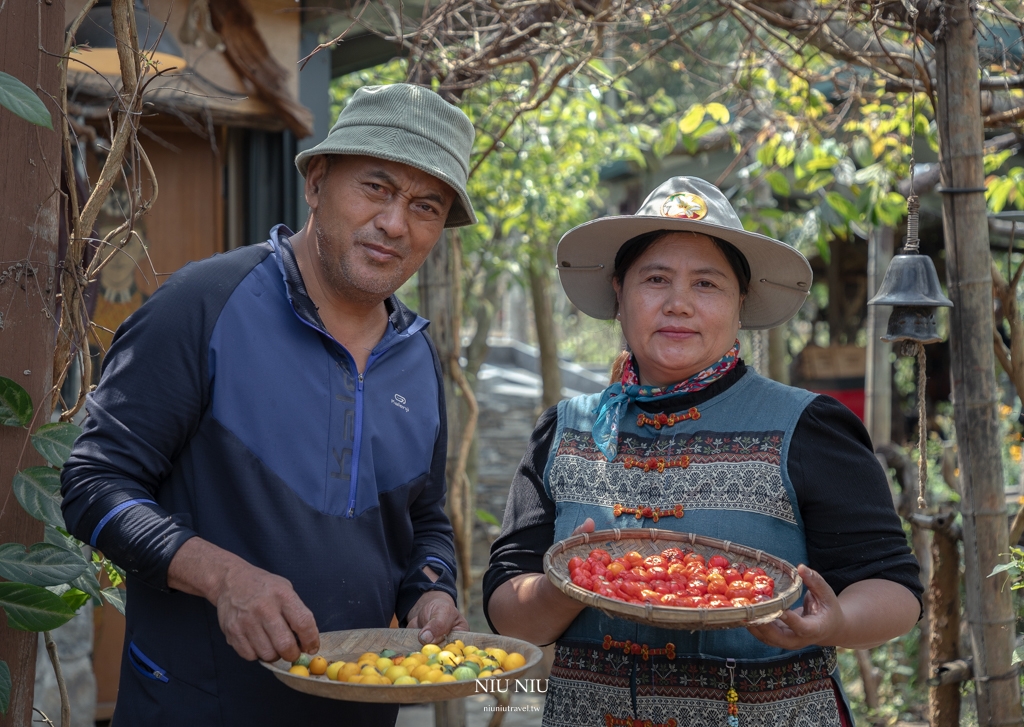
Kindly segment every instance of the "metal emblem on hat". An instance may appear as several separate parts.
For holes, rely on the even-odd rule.
[[[686,219],[699,220],[706,216],[708,209],[705,200],[696,194],[689,192],[681,192],[670,195],[663,204],[661,212],[662,216]]]

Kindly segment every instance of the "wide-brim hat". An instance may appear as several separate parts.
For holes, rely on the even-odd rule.
[[[713,184],[695,177],[675,177],[663,183],[651,193],[635,215],[602,217],[577,226],[564,235],[557,246],[556,261],[562,286],[569,299],[579,310],[596,319],[613,319],[616,313],[616,298],[612,283],[616,255],[624,243],[639,235],[660,230],[699,233],[731,243],[745,257],[750,269],[749,288],[740,312],[741,327],[745,329],[769,329],[786,322],[799,310],[809,292],[813,277],[811,268],[806,258],[791,246],[763,235],[744,230],[737,214],[723,193]]]
[[[314,147],[303,151],[296,156],[295,163],[300,173],[305,177],[310,159],[316,155],[331,154],[363,155],[405,164],[421,170],[445,182],[457,195],[446,220],[445,227],[449,228],[469,225],[477,222],[466,188],[475,129],[466,114],[429,89],[409,84],[392,84],[377,86],[365,86],[357,90],[338,118],[325,140]]]

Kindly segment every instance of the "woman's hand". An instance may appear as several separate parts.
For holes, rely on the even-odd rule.
[[[749,631],[763,643],[793,651],[813,645],[831,646],[838,645],[846,630],[846,621],[840,599],[820,574],[804,565],[798,565],[798,571],[808,590],[804,597],[802,607],[784,612],[779,618],[769,624],[748,627]]]
[[[584,522],[575,529],[571,534],[573,536],[583,533],[590,533],[595,531],[595,523],[593,519],[588,517]]]

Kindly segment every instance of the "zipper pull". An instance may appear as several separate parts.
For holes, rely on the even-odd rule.
[[[352,518],[354,515],[355,510],[354,507],[351,507],[348,512],[347,518]]]
[[[362,390],[364,379],[364,374],[359,372],[358,377],[358,387],[361,391]]]

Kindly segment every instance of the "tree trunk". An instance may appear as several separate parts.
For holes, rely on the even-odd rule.
[[[540,362],[540,370],[543,389],[541,407],[545,410],[561,401],[561,376],[557,351],[557,341],[552,308],[550,274],[545,265],[545,260],[536,257],[531,260],[529,268],[530,291],[532,299]]]
[[[1004,490],[993,349],[992,285],[982,157],[983,131],[979,100],[977,38],[970,0],[952,0],[944,5],[948,21],[936,44],[938,105],[937,109],[946,257],[950,297],[955,305],[949,318],[955,415],[963,490],[962,508],[964,541],[966,611],[974,654],[974,670],[979,724],[983,726],[1021,725],[1021,699],[1017,670],[1010,667],[1015,634],[1012,594],[1001,577],[987,578],[1008,550]]]
[[[0,154],[6,174],[0,175],[5,234],[0,235],[0,370],[0,374],[17,382],[28,391],[36,408],[33,428],[49,421],[55,325],[51,316],[55,301],[61,148],[60,132],[34,126],[5,109],[0,109]],[[47,98],[59,95],[59,67],[56,58],[63,48],[64,4],[9,2],[0,13],[0,70],[24,82],[44,100],[56,129],[61,122],[60,109]],[[17,427],[0,427],[0,542],[36,543],[42,539],[43,526],[24,512],[10,490],[15,470],[44,463],[27,442],[28,432]],[[28,726],[31,722],[37,634],[3,627],[0,631],[0,658],[9,664],[13,681],[8,713],[0,717],[0,726]]]
[[[960,623],[959,554],[956,540],[946,530],[935,530],[932,542],[932,574],[928,587],[930,620],[932,627],[929,652],[932,669],[959,658]],[[960,723],[960,683],[929,687],[929,706],[931,727],[957,727]]]
[[[885,334],[891,306],[867,306],[867,341],[865,387],[865,423],[875,447],[888,443],[891,439],[891,422],[892,418],[891,387],[892,367],[889,358],[892,345],[879,339]],[[867,294],[869,299],[876,294],[894,252],[894,232],[892,228],[882,227],[871,231],[868,242],[868,269]]]
[[[788,328],[784,325],[768,330],[768,376],[773,380],[785,384],[789,384],[789,371],[786,363]]]

